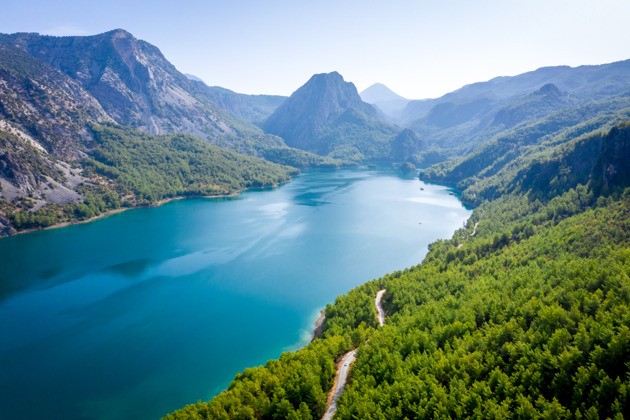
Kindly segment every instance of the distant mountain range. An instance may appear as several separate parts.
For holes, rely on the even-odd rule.
[[[378,83],[359,94],[355,86],[336,72],[315,75],[289,97],[241,94],[218,86],[208,86],[197,77],[180,73],[156,47],[119,28],[93,37],[54,37],[30,33],[0,34],[0,231],[8,212],[26,209],[32,213],[51,204],[67,206],[85,199],[85,187],[97,181],[116,188],[116,172],[92,162],[88,165],[100,175],[85,170],[89,161],[108,155],[102,149],[104,140],[119,153],[131,144],[141,144],[130,138],[156,140],[141,133],[157,135],[185,133],[229,150],[296,167],[331,167],[372,162],[407,163],[422,167],[468,154],[467,161],[450,169],[458,173],[444,174],[445,179],[460,179],[463,173],[477,173],[480,165],[488,165],[488,174],[501,166],[491,158],[504,152],[505,144],[539,144],[548,136],[590,120],[588,127],[608,127],[623,116],[630,105],[630,60],[597,66],[549,67],[511,77],[501,77],[463,87],[440,98],[410,101]],[[179,147],[190,149],[194,138],[185,136]],[[116,132],[125,133],[118,145],[112,139]],[[94,134],[100,126],[108,127],[98,139]],[[121,132],[115,125],[126,127]]]
[[[495,78],[488,81],[470,84],[436,99],[408,100],[398,95],[382,84],[376,83],[361,93],[361,97],[367,102],[375,105],[387,115],[389,121],[411,130],[423,139],[426,147],[416,157],[414,164],[425,165],[467,154],[483,143],[521,124],[532,123],[562,110],[589,104],[600,104],[602,108],[610,110],[611,106],[621,109],[627,106],[623,98],[630,96],[630,60],[613,63],[572,68],[568,66],[546,67],[516,76]],[[614,106],[610,100],[616,100]]]
[[[573,68],[567,66],[547,67],[512,77],[498,77],[485,82],[470,84],[436,99],[429,99],[410,102],[401,113],[395,116],[401,125],[410,128],[426,140],[429,148],[447,150],[448,156],[452,157],[465,154],[494,136],[516,124],[526,123],[564,108],[630,96],[630,60],[608,64]],[[548,91],[538,91],[546,85],[550,86]]]
[[[362,100],[368,103],[376,106],[381,110],[394,122],[398,122],[399,116],[410,101],[410,100],[399,95],[394,92],[385,85],[377,82],[360,93]]]
[[[411,101],[400,116],[405,125],[413,121],[426,116],[430,109],[438,103],[451,102],[455,104],[469,103],[474,99],[486,98],[496,102],[505,102],[528,94],[547,84],[555,84],[560,90],[587,100],[594,100],[620,94],[627,93],[628,85],[630,81],[630,60],[627,60],[608,64],[573,67],[565,66],[545,67],[515,76],[507,76],[497,77],[485,82],[480,82],[468,85],[435,99],[428,99]]]

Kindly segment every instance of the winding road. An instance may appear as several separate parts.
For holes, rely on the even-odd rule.
[[[474,229],[470,236],[474,236],[476,233],[477,227],[479,223],[480,222],[476,222],[474,226]]]
[[[340,367],[338,373],[336,382],[334,388],[334,392],[329,406],[322,420],[328,420],[332,419],[336,411],[337,407],[336,403],[339,397],[343,392],[347,381],[347,377],[351,366],[355,359],[356,349],[351,351],[344,356]]]
[[[322,420],[331,420],[333,417],[337,409],[337,401],[339,397],[344,391],[350,369],[353,362],[355,361],[356,349],[347,353],[343,356],[342,361],[337,373],[337,376],[333,390],[332,396],[329,396],[330,401],[328,404],[328,408],[325,414],[322,418]],[[377,312],[379,325],[383,326],[384,323],[385,313],[382,307],[382,297],[386,290],[384,289],[377,292],[375,299],[375,304]]]
[[[474,236],[475,236],[478,224],[480,223],[478,222],[476,222],[474,226],[474,230],[473,231],[470,235],[471,237]],[[460,243],[457,247],[457,249],[460,249],[463,245],[463,243]]]

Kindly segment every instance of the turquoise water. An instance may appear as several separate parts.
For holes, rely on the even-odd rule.
[[[431,241],[449,237],[471,215],[445,187],[424,184],[413,177],[404,177],[391,170],[309,171],[292,182],[271,190],[246,192],[235,198],[177,200],[158,208],[131,210],[90,223],[0,239],[0,410],[5,418],[84,419],[154,419],[198,400],[207,400],[226,388],[236,373],[306,344],[318,311],[335,297],[368,280],[421,262]]]

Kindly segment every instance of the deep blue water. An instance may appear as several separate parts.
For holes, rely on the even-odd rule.
[[[233,198],[177,200],[158,208],[131,210],[90,223],[0,239],[0,409],[4,417],[15,419],[45,418],[50,419],[154,419],[198,400],[207,400],[226,388],[236,373],[306,344],[318,311],[341,294],[366,281],[420,263],[432,241],[449,237],[471,215],[445,187],[424,184],[414,177],[404,177],[391,170],[354,169],[335,171],[310,171],[286,185],[263,191],[250,191]]]

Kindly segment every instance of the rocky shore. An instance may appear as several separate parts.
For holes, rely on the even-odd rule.
[[[318,318],[316,321],[315,326],[313,332],[313,336],[311,341],[321,337],[321,333],[322,334],[324,329],[326,316],[325,315],[325,309],[322,309]]]

